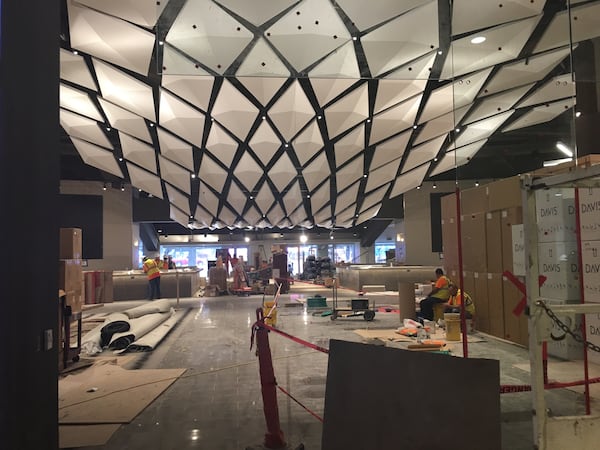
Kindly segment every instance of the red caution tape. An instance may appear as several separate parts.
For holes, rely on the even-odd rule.
[[[504,271],[502,275],[514,284],[524,296],[520,301],[515,307],[512,312],[517,317],[521,315],[524,311],[526,306],[526,285],[517,278],[512,272],[508,271]],[[547,279],[547,276],[540,275],[538,279],[538,283],[540,288]]]
[[[329,350],[328,349],[309,342],[296,337],[284,332],[264,323],[257,321],[253,326],[253,331],[251,339],[251,349],[254,338],[254,330],[257,328],[264,328],[279,334],[295,342],[318,351],[328,354]]]

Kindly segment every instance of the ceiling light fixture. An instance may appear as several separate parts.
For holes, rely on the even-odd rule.
[[[563,143],[559,141],[556,144],[556,148],[566,155],[567,157],[572,158],[573,156],[573,154],[572,150]]]
[[[244,240],[246,243],[250,242],[250,237],[246,236],[245,235]]]
[[[124,158],[120,157],[117,159],[121,162],[124,160],[122,159]]]
[[[434,189],[438,188],[437,187],[437,185],[435,182],[432,187]]]
[[[479,181],[475,181],[475,186],[478,187],[479,185]]]
[[[104,183],[102,189],[102,190],[106,191],[107,189],[107,185],[108,184]]]
[[[193,173],[191,173],[191,178],[194,179],[196,178],[196,175]]]
[[[480,44],[486,41],[486,37],[482,36],[477,36],[473,38],[472,38],[470,42],[473,44]]]
[[[544,161],[543,163],[543,167],[550,167],[558,165],[563,163],[572,161],[572,158],[562,158],[560,159]]]
[[[304,244],[305,243],[306,243],[308,239],[306,235],[305,234],[301,234],[299,240],[300,238],[300,242]]]
[[[421,188],[420,184],[419,186],[416,187],[417,190],[420,190]]]
[[[125,191],[125,187],[124,184],[121,184],[120,190],[123,191]]]
[[[579,111],[578,110],[575,114],[575,115],[577,118],[581,116],[582,113]]]

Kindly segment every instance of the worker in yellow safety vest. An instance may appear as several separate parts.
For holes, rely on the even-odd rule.
[[[455,284],[450,284],[449,287],[450,296],[445,306],[446,312],[453,312],[457,313],[460,312],[461,305],[463,301],[463,296],[465,303],[465,317],[471,319],[475,314],[475,306],[471,298],[468,293],[464,292],[464,294]]]
[[[418,316],[423,319],[433,320],[434,316],[433,308],[436,303],[446,303],[450,295],[448,288],[450,284],[450,279],[446,276],[441,268],[437,268],[435,272],[436,276],[436,280],[428,297],[420,301],[420,312]]]
[[[149,283],[148,296],[149,300],[157,299],[161,297],[160,288],[160,270],[158,265],[154,259],[144,256],[143,259],[143,271],[147,274]]]

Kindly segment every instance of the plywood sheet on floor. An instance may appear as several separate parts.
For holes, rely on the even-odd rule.
[[[113,434],[120,428],[121,424],[98,424],[96,425],[63,425],[59,426],[59,448],[75,448],[91,446],[98,446],[105,445]]]
[[[360,336],[365,339],[378,339],[386,341],[403,342],[411,342],[415,339],[396,333],[396,329],[359,329],[353,331]]]
[[[68,424],[128,423],[132,420],[176,380],[180,376],[184,373],[186,369],[127,370],[112,364],[95,365],[75,375],[67,376],[59,381],[59,424]]]
[[[413,450],[446,450],[450,449],[473,450],[501,450],[500,408],[499,387],[500,383],[499,360],[468,359],[424,352],[414,352],[392,348],[335,340],[330,340],[322,444],[322,450],[359,448],[380,450],[403,447]]]

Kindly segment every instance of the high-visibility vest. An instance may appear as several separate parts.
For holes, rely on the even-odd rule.
[[[438,298],[442,300],[446,300],[450,297],[449,289],[450,279],[444,275],[443,275],[436,281],[435,286],[439,289],[436,293],[431,295],[433,297]]]
[[[150,280],[159,277],[160,277],[160,271],[156,263],[153,259],[148,259],[144,262],[143,266],[143,270],[147,273],[149,281]]]
[[[469,294],[465,292],[464,296],[465,300],[465,311],[473,315],[475,314],[475,306]],[[458,307],[461,305],[463,296],[461,290],[458,290],[455,296],[451,296],[448,301],[448,305]]]

